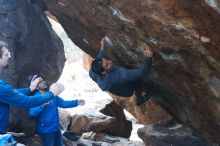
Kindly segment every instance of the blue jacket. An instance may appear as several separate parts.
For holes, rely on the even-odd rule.
[[[53,132],[59,129],[59,117],[58,108],[56,107],[66,108],[70,108],[78,106],[78,100],[65,101],[61,98],[58,95],[57,97],[50,101],[48,105],[44,106],[43,105],[39,106],[29,109],[29,115],[33,117],[36,117],[36,131],[39,133],[48,133]],[[41,93],[39,91],[34,94],[36,95],[41,95]]]
[[[146,59],[144,63],[141,68],[137,69],[127,69],[123,67],[115,65],[112,70],[108,73],[104,75],[100,75],[96,74],[90,69],[89,71],[89,75],[98,85],[103,91],[108,91],[112,93],[117,95],[122,96],[128,97],[132,95],[134,91],[134,87],[131,84],[131,82],[135,81],[149,74],[150,71],[152,66],[152,59]],[[106,56],[104,51],[102,50],[100,50],[98,57],[99,58],[105,58]]]
[[[53,92],[48,92],[48,93],[42,96],[27,96],[28,93],[29,95],[30,89],[28,88],[18,89],[14,89],[10,84],[2,80],[0,80],[0,122],[0,133],[4,134],[6,133],[6,129],[8,125],[9,119],[9,115],[10,105],[16,106],[19,107],[29,108],[33,107],[38,106],[50,100],[54,97],[52,93]]]

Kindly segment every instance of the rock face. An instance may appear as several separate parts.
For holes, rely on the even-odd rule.
[[[43,144],[41,139],[38,135],[34,135],[30,137],[28,136],[23,133],[11,133],[13,136],[15,140],[16,141],[21,144],[24,144],[26,146],[42,146]],[[19,145],[18,143],[17,145]]]
[[[73,115],[71,118],[68,130],[77,134],[83,134],[84,132],[88,132],[92,131],[97,133],[101,132],[109,134],[114,136],[118,136],[126,138],[129,138],[131,134],[132,128],[132,122],[127,120],[126,119],[125,115],[122,108],[119,106],[113,101],[111,103],[107,104],[104,108],[100,110],[100,112],[90,110],[91,113],[89,113],[82,115]],[[61,119],[67,119],[65,118],[64,118],[66,114],[61,113]]]
[[[114,62],[127,67],[135,67],[140,65],[143,60],[142,51],[146,48],[150,48],[154,53],[154,65],[151,74],[145,81],[145,86],[155,95],[154,99],[175,118],[191,127],[203,137],[220,143],[220,101],[220,38],[220,0],[199,0],[195,1],[187,0],[156,0],[158,1],[150,0],[92,0],[83,0],[79,1],[65,0],[60,1],[54,0],[47,1],[50,11],[55,14],[66,31],[75,44],[95,58],[99,50],[99,42],[102,36],[107,36],[107,47],[105,49],[109,58],[111,58]]]
[[[135,95],[131,97],[127,98],[121,97],[111,94],[110,94],[113,98],[116,103],[123,106],[123,107],[138,119],[141,123],[146,124],[158,123],[158,122],[162,121],[166,121],[170,119],[172,119],[170,115],[155,102],[154,102],[152,97],[148,102],[144,103],[145,104],[141,106],[137,106],[136,103],[136,99]]]
[[[59,123],[62,130],[67,130],[69,126],[71,119],[71,113],[68,111],[64,109],[60,108],[58,109],[59,113]]]
[[[5,79],[17,87],[28,87],[29,85],[27,77],[32,74],[40,74],[50,81],[52,82],[56,81],[62,72],[62,69],[64,65],[65,58],[64,54],[63,45],[61,41],[55,33],[54,33],[50,24],[42,9],[36,5],[32,4],[27,0],[0,0],[0,40],[7,42],[9,45],[9,49],[11,52],[12,56],[9,63],[10,67],[1,75],[1,79]],[[23,110],[13,108],[11,115],[11,130],[19,132],[22,131],[28,133],[34,133],[33,126],[28,118],[27,112]]]
[[[69,131],[73,132],[77,134],[81,134],[85,132],[92,131],[96,132],[100,132],[109,127],[112,122],[115,121],[115,118],[107,116],[104,115],[100,113],[100,114],[95,113],[92,115],[75,115],[71,117],[71,121],[69,129]]]
[[[110,124],[109,128],[108,128],[102,132],[115,136],[118,136],[126,138],[129,138],[131,134],[132,128],[132,122],[127,120],[126,119],[124,112],[122,107],[121,107],[113,101],[112,102],[106,105],[104,109],[101,110],[102,113],[109,116],[114,117],[116,120]]]
[[[157,124],[151,124],[139,129],[138,130],[138,135],[144,142],[146,146],[166,146],[170,145],[179,146],[213,146],[218,145],[210,142],[206,142],[192,135],[192,131],[188,127],[178,123],[174,121],[169,121],[169,122]]]
[[[79,140],[73,141],[70,140],[64,137],[64,142],[65,146],[144,146],[144,144],[140,142],[132,141],[131,140],[119,137],[117,137],[101,133],[87,132],[88,133],[84,133]]]

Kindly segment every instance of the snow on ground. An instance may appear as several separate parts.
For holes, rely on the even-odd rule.
[[[82,114],[86,113],[88,114],[92,114],[102,108],[107,104],[111,102],[113,100],[112,99],[109,94],[100,90],[96,83],[92,81],[88,74],[88,71],[83,68],[83,58],[84,52],[82,51],[76,46],[72,42],[68,37],[64,30],[63,29],[60,24],[50,19],[50,21],[55,31],[62,40],[64,44],[65,53],[67,61],[66,60],[65,66],[63,70],[63,72],[58,82],[64,84],[65,88],[64,92],[59,95],[64,99],[68,100],[79,99],[84,99],[85,101],[85,105],[83,106],[79,106],[75,108],[67,109],[69,111],[74,115],[75,114]],[[142,126],[144,125],[138,123],[137,121],[132,115],[125,111],[126,116],[128,120],[131,120],[133,124],[133,128],[130,140],[137,141],[143,141],[138,137],[137,132],[138,128],[144,127]]]

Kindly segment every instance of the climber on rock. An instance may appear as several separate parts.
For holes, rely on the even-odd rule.
[[[142,96],[142,91],[141,78],[148,75],[151,69],[152,65],[152,58],[153,54],[150,50],[146,50],[142,53],[145,59],[144,63],[141,68],[137,69],[127,69],[123,67],[119,66],[113,64],[111,60],[106,59],[106,56],[104,50],[104,45],[105,41],[104,37],[101,41],[101,48],[99,53],[98,58],[92,61],[90,70],[89,71],[89,75],[98,85],[103,91],[109,91],[109,92],[118,96],[127,97],[131,97],[135,91],[137,105],[139,106],[149,100],[151,96],[146,94]]]
[[[36,118],[36,130],[37,132],[41,138],[44,146],[63,146],[63,142],[62,135],[60,129],[59,122],[59,118],[58,107],[63,108],[71,108],[76,107],[79,105],[83,106],[85,103],[84,99],[72,100],[66,101],[68,100],[63,100],[61,97],[57,96],[58,97],[54,98],[48,102],[36,107],[32,108],[29,109],[29,115]],[[41,76],[37,75],[34,76],[30,76],[29,80],[31,81],[32,80],[33,81],[38,78],[41,77],[41,79],[37,86],[37,90],[30,94],[37,95],[43,95],[50,91],[48,89],[48,84],[45,79]]]

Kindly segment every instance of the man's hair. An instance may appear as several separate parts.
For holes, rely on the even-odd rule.
[[[102,72],[105,71],[103,67],[102,66],[102,61],[103,63],[102,58],[98,58],[94,60],[93,60],[91,64],[91,70],[95,73],[99,75],[101,75]]]
[[[35,80],[36,79],[40,77],[44,79],[45,79],[43,76],[39,75],[35,74],[37,75],[29,75],[28,78],[29,83],[30,82]]]
[[[0,40],[0,58],[2,58],[3,51],[3,47],[4,47],[8,48],[8,44],[7,43]]]
[[[30,83],[36,79],[40,77],[42,77],[44,79],[41,75],[34,74],[36,75],[30,75],[28,76],[28,80]],[[35,90],[33,91],[27,95],[32,96],[37,92],[37,91],[38,90]]]

